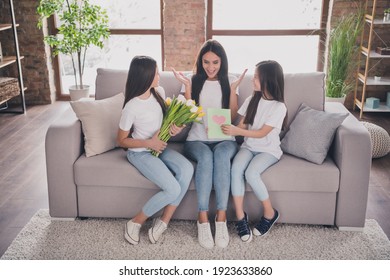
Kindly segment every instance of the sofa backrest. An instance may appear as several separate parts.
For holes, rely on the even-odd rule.
[[[302,102],[314,109],[324,110],[325,95],[324,92],[324,73],[320,72],[312,72],[310,73],[285,73],[285,102],[288,114],[287,123],[288,127]],[[125,91],[125,87],[128,70],[119,70],[98,68],[97,72],[95,98],[98,100],[110,97],[118,93]],[[171,71],[162,71],[160,74],[160,85],[164,88],[167,97],[177,96],[180,92],[182,84],[176,79]],[[252,84],[253,73],[247,73],[239,87],[240,94],[238,100],[240,107],[248,96],[253,93],[253,82]],[[238,74],[233,74],[237,76]]]

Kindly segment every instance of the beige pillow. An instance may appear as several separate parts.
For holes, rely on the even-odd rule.
[[[84,135],[86,156],[88,157],[103,153],[116,147],[117,145],[116,140],[122,108],[124,100],[124,94],[120,93],[112,97],[100,100],[86,99],[81,99],[77,101],[71,101],[70,103],[74,111],[81,122]]]

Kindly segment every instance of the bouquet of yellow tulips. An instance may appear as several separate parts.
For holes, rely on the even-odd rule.
[[[158,136],[161,141],[167,142],[171,136],[169,132],[171,125],[174,124],[179,127],[194,122],[200,122],[202,118],[205,114],[203,111],[201,106],[196,106],[194,101],[190,99],[188,100],[182,95],[177,96],[179,97],[166,98],[165,102],[167,109],[163,119],[161,128]],[[152,153],[153,155],[158,157],[159,153],[153,150]]]

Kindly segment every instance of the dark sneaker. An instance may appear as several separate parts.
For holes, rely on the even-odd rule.
[[[255,227],[253,230],[254,235],[259,236],[263,236],[269,232],[269,231],[278,219],[279,218],[279,214],[277,210],[274,209],[275,213],[273,218],[270,220],[266,218],[263,216],[259,222]]]
[[[245,212],[244,214],[244,218],[236,222],[235,225],[237,232],[243,242],[247,242],[249,243],[252,239],[252,232],[249,226],[248,221],[248,216]]]

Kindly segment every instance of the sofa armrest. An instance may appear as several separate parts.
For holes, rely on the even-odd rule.
[[[335,225],[342,229],[363,228],[365,223],[369,182],[371,163],[371,141],[370,136],[366,128],[340,103],[325,102],[325,111],[333,113],[343,113],[347,112],[350,114],[344,121],[337,131],[332,145],[331,154],[340,171],[340,183],[337,198]]]
[[[53,217],[64,218],[75,218],[78,214],[76,186],[74,180],[74,163],[83,151],[83,141],[82,137],[81,124],[71,108],[65,112],[53,123],[49,127],[46,135],[45,146],[48,190],[50,215]]]

